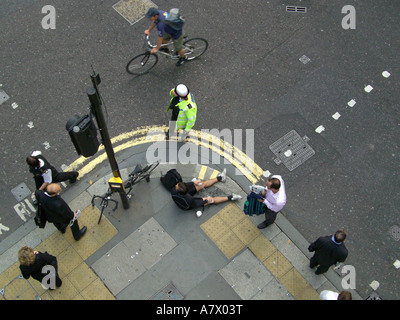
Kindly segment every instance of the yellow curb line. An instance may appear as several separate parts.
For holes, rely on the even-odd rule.
[[[243,152],[234,146],[215,136],[204,132],[191,129],[191,135],[196,136],[198,140],[190,138],[189,142],[207,148],[225,158],[241,172],[251,183],[255,184],[262,175],[263,171],[254,161]],[[114,147],[115,154],[128,148],[142,144],[156,142],[165,140],[162,134],[149,134],[150,132],[163,133],[168,130],[168,126],[145,126],[132,131],[124,133],[111,139],[111,144],[117,144],[130,138],[134,138],[127,142],[121,144]],[[92,160],[82,156],[71,164],[66,171],[76,170],[87,161],[90,161],[79,170],[79,177],[81,178],[94,169],[98,165],[108,158],[102,145],[97,152],[104,152]]]

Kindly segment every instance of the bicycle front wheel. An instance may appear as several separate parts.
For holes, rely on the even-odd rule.
[[[158,61],[158,57],[156,54],[152,54],[147,52],[136,56],[129,61],[126,67],[126,71],[130,74],[137,75],[142,75],[148,72],[156,65]]]
[[[203,54],[208,48],[208,41],[202,38],[194,38],[186,41],[184,43],[185,54],[189,61],[197,58]]]

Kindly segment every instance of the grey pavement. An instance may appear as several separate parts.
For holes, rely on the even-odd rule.
[[[130,208],[125,210],[121,206],[114,212],[112,203],[105,209],[103,219],[108,219],[117,230],[117,234],[90,256],[85,261],[117,300],[290,300],[297,299],[290,291],[256,256],[247,246],[228,259],[202,229],[201,225],[214,216],[229,203],[206,207],[201,217],[197,217],[195,211],[182,211],[174,204],[169,194],[161,184],[159,177],[171,168],[176,168],[187,182],[198,176],[204,165],[164,163],[159,165],[152,173],[150,182],[143,181],[134,186],[134,196],[130,200]],[[309,243],[290,223],[286,218],[286,213],[283,209],[274,224],[262,230],[262,234],[278,249],[307,283],[310,290],[320,292],[326,289],[338,292],[342,291],[342,277],[331,269],[325,274],[317,276],[308,266],[310,255],[307,249]],[[108,163],[104,162],[72,186],[63,191],[62,196],[73,207],[85,208],[91,205],[92,195],[103,195],[108,189],[108,179],[112,176]],[[23,245],[37,247],[56,230],[49,225],[43,230],[38,230],[31,219],[26,224],[0,244],[0,270],[2,274],[16,262],[16,252]],[[221,160],[221,164],[215,165],[209,164],[204,174],[205,180],[217,169],[220,173],[226,166],[228,174],[227,183],[218,183],[204,192],[210,195],[222,195],[234,192],[241,195],[242,199],[234,204],[242,210],[250,182],[243,176],[235,175],[234,166]],[[127,149],[119,154],[121,176],[124,180],[137,164],[147,164],[146,155],[143,151],[149,144]],[[255,226],[263,220],[263,216],[253,216],[249,218]],[[355,290],[351,290],[354,300],[362,299]],[[119,196],[114,194],[112,198],[120,202]]]

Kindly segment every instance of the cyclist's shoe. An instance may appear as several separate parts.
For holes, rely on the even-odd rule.
[[[185,62],[188,60],[186,56],[183,58],[180,57],[177,63],[176,62],[176,66],[180,66]]]
[[[240,200],[242,197],[241,196],[234,193],[232,193],[232,197],[231,200],[234,201]]]
[[[223,172],[217,176],[221,177],[221,180],[220,181],[224,183],[226,182],[226,168],[224,168]]]
[[[170,53],[169,48],[161,48],[158,50],[166,53]]]

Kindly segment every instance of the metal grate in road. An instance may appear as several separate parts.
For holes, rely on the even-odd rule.
[[[286,6],[286,12],[304,13],[307,13],[307,9],[306,7],[292,6]]]
[[[270,150],[275,154],[277,158],[273,161],[278,165],[282,163],[291,171],[292,171],[314,155],[315,151],[308,145],[307,141],[310,140],[305,136],[303,139],[294,129],[269,146]]]

